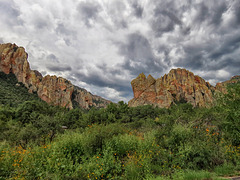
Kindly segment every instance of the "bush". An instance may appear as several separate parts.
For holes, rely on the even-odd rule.
[[[84,137],[82,142],[84,149],[85,154],[89,154],[90,156],[96,154],[96,152],[101,152],[103,148],[105,143],[110,139],[119,134],[124,134],[125,132],[123,128],[118,124],[112,124],[110,125],[89,125],[89,129],[88,127],[83,133],[82,136]]]
[[[82,179],[125,179],[121,176],[123,175],[123,170],[121,164],[122,164],[120,160],[119,160],[114,152],[111,148],[105,148],[102,153],[98,153],[95,155],[86,159],[85,160],[80,166],[80,167],[77,173],[79,178]]]

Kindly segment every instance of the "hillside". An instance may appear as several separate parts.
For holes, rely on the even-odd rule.
[[[12,73],[8,75],[2,72],[0,72],[0,104],[13,106],[15,107],[22,103],[26,101],[33,100],[40,100],[36,93],[29,93],[27,88],[21,83],[18,82],[16,78]]]

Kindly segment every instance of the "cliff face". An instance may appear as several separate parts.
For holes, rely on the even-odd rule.
[[[135,79],[131,82],[132,87],[134,95],[133,99],[129,101],[129,106],[133,107],[141,105],[150,104],[156,105],[160,107],[170,107],[170,105],[179,102],[186,102],[190,103],[194,106],[203,107],[208,107],[212,105],[214,99],[213,94],[215,91],[219,91],[225,93],[227,92],[226,88],[227,84],[232,83],[238,82],[240,79],[239,75],[234,77],[229,81],[217,84],[216,87],[211,86],[210,84],[200,77],[195,75],[187,70],[178,68],[179,69],[173,69],[166,75],[158,79],[154,79],[150,74],[147,78],[144,74],[141,74]]]
[[[111,101],[106,100],[99,96],[94,95],[87,91],[87,90],[80,88],[76,86],[74,86],[74,90],[72,98],[72,103],[73,101],[74,106],[79,107],[85,107],[85,109],[89,109],[91,107],[103,108],[107,106]]]
[[[73,100],[81,107],[88,110],[91,106],[100,107],[104,107],[111,102],[100,97],[96,98],[99,99],[98,103],[94,103],[95,96],[83,89],[79,88],[78,89],[67,80],[61,77],[51,76],[48,75],[44,77],[38,71],[30,69],[29,64],[27,60],[28,55],[25,51],[25,49],[14,44],[0,44],[0,72],[4,72],[6,74],[12,73],[15,75],[19,82],[21,82],[28,88],[30,93],[37,92],[38,96],[43,100],[51,104],[69,108],[73,108]],[[74,98],[72,94],[76,91],[78,92],[74,94]]]
[[[21,82],[25,84],[27,84],[26,80],[28,80],[28,77],[31,73],[27,59],[28,56],[23,47],[18,48],[15,44],[3,44],[1,45],[0,46],[0,61],[1,59],[0,66],[0,71],[4,72],[6,74],[12,73],[15,74],[19,82]]]

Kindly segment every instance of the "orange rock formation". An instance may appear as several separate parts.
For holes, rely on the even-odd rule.
[[[16,77],[18,81],[23,83],[28,89],[30,93],[36,92],[41,99],[51,104],[69,108],[73,108],[73,101],[80,107],[88,109],[92,106],[99,107],[104,107],[111,102],[98,96],[93,95],[85,90],[75,86],[69,81],[61,77],[52,76],[48,75],[44,77],[38,71],[30,69],[29,64],[27,60],[28,56],[23,47],[18,47],[17,45],[8,43],[9,44],[0,44],[0,71],[6,74],[13,73]],[[73,93],[75,94],[73,98]]]
[[[185,69],[173,69],[168,73],[158,79],[154,79],[150,74],[147,78],[142,72],[135,80],[134,78],[131,83],[134,95],[133,99],[129,101],[129,106],[133,107],[137,106],[142,105],[152,104],[161,107],[169,107],[177,102],[186,102],[191,103],[194,107],[198,106],[199,107],[208,107],[212,105],[214,100],[213,94],[216,90],[222,92],[226,93],[226,85],[230,82],[219,83],[214,87],[200,77],[195,75],[191,72]],[[240,77],[237,81],[235,77],[236,82],[240,80]]]

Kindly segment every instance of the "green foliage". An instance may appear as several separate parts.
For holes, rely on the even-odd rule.
[[[239,85],[229,88],[229,93],[219,99],[217,106],[210,108],[194,108],[189,104],[179,104],[166,109],[162,109],[152,106],[141,106],[133,108],[128,107],[124,102],[112,103],[105,109],[91,109],[88,113],[78,109],[70,110],[58,107],[53,107],[44,102],[36,100],[30,101],[25,101],[14,106],[4,104],[0,106],[0,179],[121,179],[185,179],[217,179],[216,175],[220,176],[233,174],[240,170],[240,146],[239,141],[240,137],[239,110]],[[66,126],[68,128],[63,131],[62,126]]]
[[[82,145],[83,143],[85,153],[91,155],[95,154],[97,152],[101,152],[103,149],[105,143],[110,139],[119,134],[121,134],[125,133],[123,128],[118,125],[120,124],[113,124],[111,125],[106,125],[108,126],[100,125],[91,125],[81,134],[85,137],[84,138],[82,141]]]
[[[35,100],[39,100],[37,94],[33,94],[29,93],[27,88],[21,83],[18,82],[14,74],[12,74],[6,75],[5,73],[1,72],[0,73],[0,106],[1,104],[5,105],[9,105],[15,107],[24,102],[24,101]]]
[[[47,114],[47,110],[48,111],[46,102],[34,101],[25,101],[24,103],[20,104],[16,110],[16,117],[17,121],[19,121],[23,124],[31,123],[32,122],[37,119],[40,115],[41,114]]]
[[[121,161],[115,156],[113,151],[109,148],[107,148],[102,152],[90,157],[89,159],[85,159],[85,161],[81,164],[78,172],[77,173],[79,177],[79,178],[84,179],[125,179],[121,177],[122,172]]]
[[[222,126],[221,126],[224,130],[225,134],[225,138],[226,138],[230,141],[232,141],[233,145],[238,146],[240,145],[240,83],[237,83],[237,84],[229,86],[228,89],[228,94],[225,95],[222,99],[222,104],[220,104],[222,108],[226,113],[226,119],[222,122]]]
[[[1,131],[0,138],[1,140],[5,139],[14,144],[21,145],[24,149],[30,143],[44,144],[48,141],[52,141],[56,134],[62,132],[61,123],[54,115],[62,108],[58,109],[50,106],[45,102],[39,101],[33,100],[35,101],[27,101],[21,104],[19,104],[17,108],[11,108],[7,106],[2,106],[0,109],[0,115]]]
[[[80,120],[81,121],[83,120],[82,111],[80,109],[73,109],[69,111],[64,114],[61,115],[61,118],[63,119],[60,120],[62,124],[62,125],[66,126],[71,129],[74,129],[78,127],[82,127],[81,126]]]

